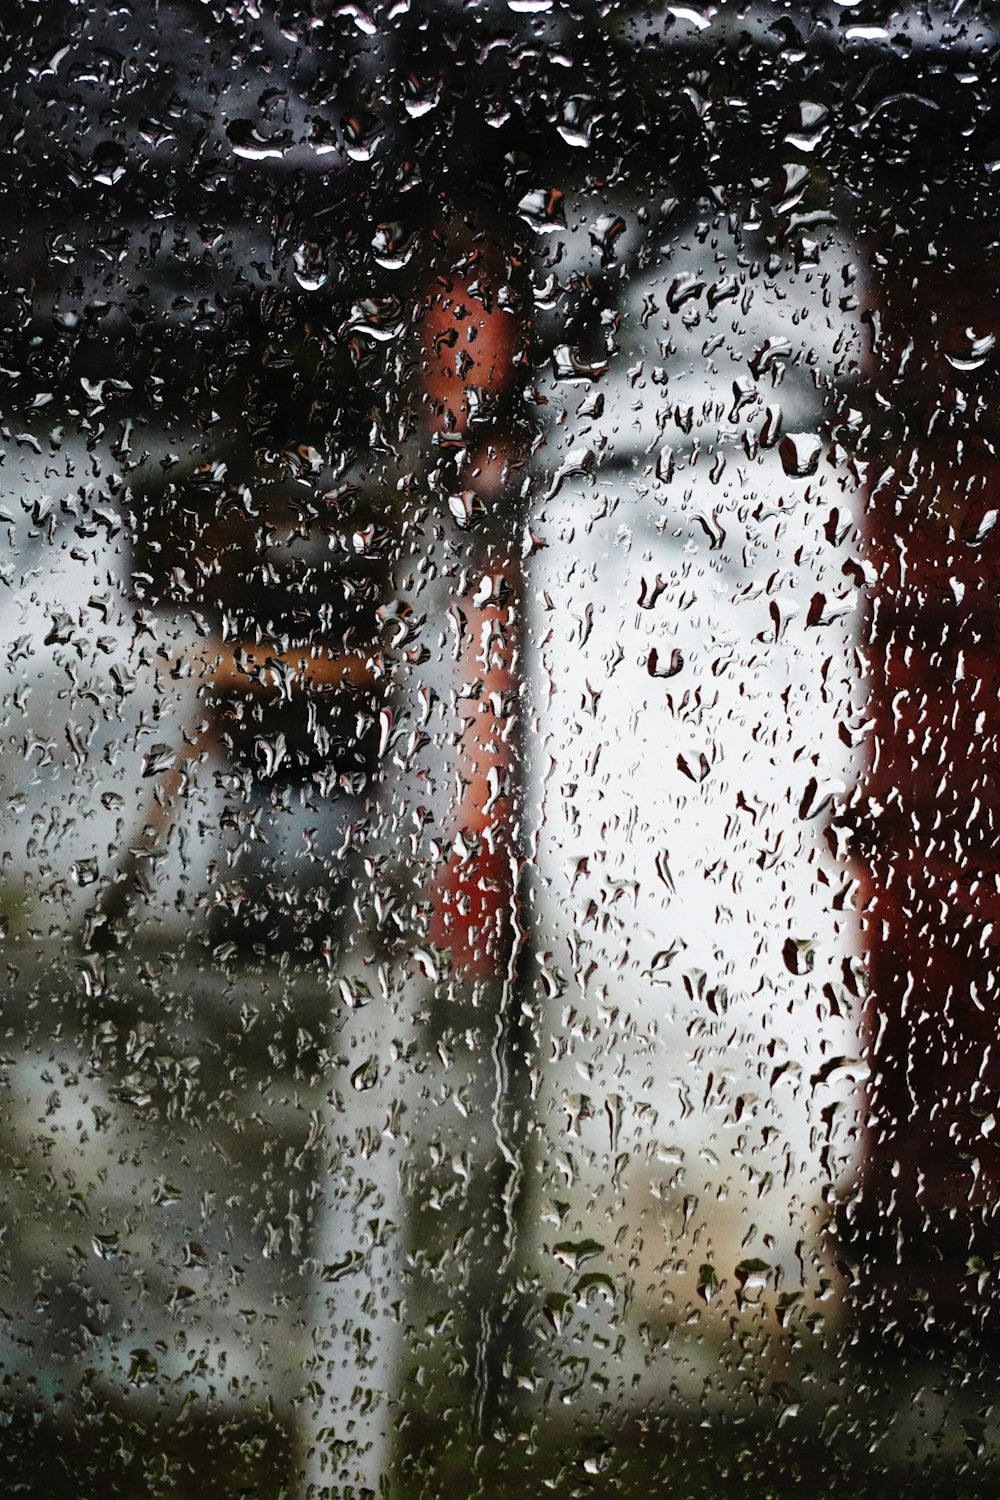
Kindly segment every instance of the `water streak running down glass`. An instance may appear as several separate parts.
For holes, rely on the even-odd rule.
[[[994,1496],[1000,1487],[995,1351],[1000,1322],[998,939],[1000,276],[1000,23],[988,4],[729,3],[695,6],[554,0],[160,0],[153,5],[12,0],[3,15],[0,433],[3,1041],[0,1050],[0,1475],[5,1493],[317,1500],[759,1494]]]

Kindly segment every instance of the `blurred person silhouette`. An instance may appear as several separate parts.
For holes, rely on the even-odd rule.
[[[369,298],[341,324],[339,346],[300,326],[293,400],[278,400],[284,369],[275,370],[267,327],[258,327],[234,367],[220,357],[204,371],[201,384],[226,412],[226,437],[193,441],[184,456],[133,480],[125,500],[131,543],[129,585],[136,604],[158,616],[195,622],[170,665],[173,676],[195,675],[199,708],[175,762],[158,781],[89,929],[92,947],[112,943],[135,896],[150,897],[150,856],[176,813],[194,761],[209,758],[226,793],[227,863],[212,891],[211,936],[238,946],[321,948],[336,923],[331,907],[358,873],[348,854],[362,848],[388,678],[383,625],[392,623],[393,564],[401,549],[399,498],[404,460],[424,474],[432,500],[464,534],[470,588],[453,602],[461,638],[455,690],[460,727],[453,753],[456,790],[446,863],[432,881],[430,935],[471,978],[503,972],[513,950],[518,855],[515,824],[520,571],[513,549],[526,441],[514,418],[522,334],[510,286],[512,268],[486,233],[452,227],[427,230],[428,247],[412,275],[414,311],[410,365],[400,436],[394,446],[381,436],[368,385],[370,357],[358,336],[400,316],[399,298]]]

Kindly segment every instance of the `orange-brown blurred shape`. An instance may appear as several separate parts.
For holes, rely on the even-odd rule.
[[[518,320],[499,305],[498,297],[505,283],[501,258],[485,248],[476,248],[462,258],[455,269],[433,276],[424,294],[422,384],[428,402],[431,431],[464,434],[478,421],[487,428],[491,423],[490,398],[506,393],[511,386],[519,335]],[[488,406],[484,412],[480,403],[484,398]]]
[[[503,974],[516,940],[516,718],[515,714],[520,587],[518,563],[506,545],[483,543],[480,570],[458,605],[464,628],[458,670],[462,708],[456,774],[459,794],[452,825],[453,850],[432,891],[431,939],[451,951],[455,968],[470,978],[490,978]],[[502,259],[485,246],[465,254],[451,270],[431,276],[423,300],[421,380],[429,411],[429,429],[442,447],[450,435],[469,458],[461,483],[488,505],[503,495],[506,460],[511,456],[510,416],[505,399],[512,388],[521,329],[519,321],[498,302],[506,283]]]

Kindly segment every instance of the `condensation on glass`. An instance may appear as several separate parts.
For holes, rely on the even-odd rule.
[[[574,3],[558,0],[10,2],[3,15],[0,429],[3,1038],[0,1044],[0,1474],[10,1495],[327,1497],[765,1495],[997,1494],[994,1351],[1000,1322],[998,884],[1000,137],[997,16],[989,5]]]

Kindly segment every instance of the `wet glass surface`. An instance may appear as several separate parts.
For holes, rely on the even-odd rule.
[[[0,1475],[9,1494],[239,1497],[620,1496],[997,1494],[1000,1458],[993,1420],[1000,1255],[996,974],[1000,533],[996,525],[1000,27],[989,5],[563,4],[563,0],[12,3],[5,9],[0,308],[3,1038],[0,1047]]]

